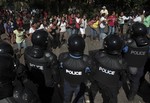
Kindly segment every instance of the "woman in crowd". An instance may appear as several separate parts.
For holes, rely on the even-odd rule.
[[[125,32],[123,31],[124,29],[125,20],[128,20],[129,18],[130,17],[126,17],[123,12],[121,12],[118,19],[119,27],[119,31],[121,35]]]
[[[67,25],[66,18],[63,16],[62,16],[59,24],[58,24],[60,28],[60,32],[59,30],[60,34],[60,40],[61,44],[63,44],[67,41],[66,40],[68,37],[66,33],[66,29]]]
[[[91,28],[90,31],[91,29],[91,39],[95,40],[99,35],[99,23],[100,25],[99,16],[97,14],[89,23],[89,24]]]
[[[106,36],[105,31],[104,31],[106,27],[107,23],[107,22],[106,18],[105,13],[103,13],[100,18],[100,32],[99,39],[104,39]]]
[[[21,55],[21,51],[22,45],[25,50],[26,46],[26,42],[25,39],[26,35],[25,34],[25,30],[23,30],[23,28],[19,26],[13,31],[13,32],[15,36],[16,39],[15,40],[17,44],[17,48],[19,52],[19,55]]]
[[[82,37],[85,38],[86,36],[85,30],[87,27],[87,17],[85,13],[81,19],[80,30],[80,32]]]
[[[117,20],[115,13],[115,11],[112,11],[111,15],[107,17],[109,18],[107,18],[108,24],[108,35],[116,33],[115,32],[115,23]]]

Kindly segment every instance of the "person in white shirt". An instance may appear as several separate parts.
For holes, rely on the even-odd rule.
[[[29,30],[29,34],[28,32],[27,38],[31,39],[32,34],[33,34],[38,27],[38,24],[36,20],[34,21],[33,21]]]
[[[47,30],[48,29],[48,25],[46,20],[44,20],[43,23],[41,23],[39,28],[37,29],[42,29]]]
[[[123,12],[121,12],[118,18],[119,27],[119,31],[122,35],[123,34],[123,30],[125,22],[125,20],[129,20],[129,17],[126,17]]]
[[[140,16],[136,16],[133,20],[135,22],[142,22],[142,18]]]
[[[99,25],[100,29],[99,40],[102,39],[103,39],[107,36],[106,35],[104,31],[107,24],[106,16],[105,13],[103,13],[100,18],[100,27]]]
[[[105,16],[109,16],[107,15],[109,14],[107,8],[106,10],[106,6],[103,6],[101,12],[100,10],[100,15],[104,14],[105,12]]]
[[[84,14],[82,20],[81,18],[80,31],[81,35],[84,39],[86,37],[85,32],[85,31],[87,27],[87,16],[85,15]]]
[[[133,20],[135,22],[142,22],[142,17],[141,19],[140,13],[138,13]]]
[[[60,38],[61,44],[64,44],[65,43],[67,38],[68,38],[66,34],[66,27],[67,25],[65,17],[62,16],[60,22],[59,26],[60,30]]]

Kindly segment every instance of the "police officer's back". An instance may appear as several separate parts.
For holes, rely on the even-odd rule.
[[[72,94],[75,93],[76,98],[76,102],[81,103],[83,102],[83,95],[78,96],[80,95],[78,94],[82,94],[82,93],[78,91],[83,91],[85,90],[81,90],[82,86],[83,86],[87,79],[86,77],[89,72],[90,72],[92,63],[90,57],[84,54],[85,43],[84,39],[80,36],[76,35],[72,35],[68,40],[68,52],[61,53],[59,56],[59,60],[61,69],[62,78],[64,82],[63,84],[64,88],[64,103],[70,103],[72,98]]]
[[[49,103],[53,94],[53,88],[58,79],[57,78],[57,58],[55,54],[50,51],[47,50],[48,37],[48,33],[46,31],[42,30],[38,30],[34,32],[31,39],[33,46],[30,46],[25,49],[24,57],[26,66],[27,66],[28,70],[28,78],[33,81],[33,83],[37,84],[38,86],[38,93],[40,98],[42,102],[43,103]]]
[[[135,95],[136,95],[137,92],[140,84],[140,78],[141,78],[143,74],[144,66],[148,58],[149,50],[149,46],[148,39],[146,35],[147,33],[147,29],[145,25],[141,23],[137,22],[136,22],[131,26],[129,34],[129,37],[126,42],[126,46],[123,49],[124,53],[124,57],[128,64],[129,68],[129,72],[130,76],[129,75],[130,85],[130,91],[128,97],[129,100],[133,100]]]
[[[14,53],[13,48],[7,43],[3,41],[0,41],[0,99],[1,99],[12,96],[13,92],[13,86],[12,82],[14,81],[16,75],[15,72],[14,61],[13,57]]]
[[[90,53],[93,55],[93,59],[95,63],[96,67],[96,70],[94,74],[93,75],[94,82],[93,82],[91,87],[93,94],[94,98],[98,89],[102,94],[103,99],[103,103],[117,103],[117,95],[119,91],[119,84],[121,80],[121,76],[126,69],[126,62],[122,59],[121,52],[124,43],[122,39],[117,35],[108,35],[104,40],[104,44],[103,42],[104,49],[101,49],[94,53],[95,54]]]
[[[24,69],[19,67],[23,66],[24,65],[20,64],[15,55],[13,49],[11,45],[4,41],[0,41],[0,103],[31,103],[39,103],[37,98],[36,97],[31,91],[29,93],[29,89],[22,86],[23,81],[21,80],[23,79],[18,79],[23,77],[23,75],[20,71]],[[20,83],[22,85],[17,85]]]

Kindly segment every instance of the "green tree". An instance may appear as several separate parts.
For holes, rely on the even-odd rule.
[[[147,0],[119,0],[120,2],[123,1],[124,5],[123,4],[123,8],[128,8],[134,10],[136,10],[143,9],[143,8],[145,5],[144,6],[145,2],[149,1]]]

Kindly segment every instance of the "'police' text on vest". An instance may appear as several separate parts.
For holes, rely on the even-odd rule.
[[[99,70],[105,73],[105,74],[114,75],[115,73],[115,71],[108,70],[104,68],[100,67],[99,66]]]
[[[41,70],[43,70],[43,66],[41,66],[30,63],[31,68],[32,67],[35,67]]]
[[[131,54],[136,55],[145,55],[146,52],[144,51],[133,51],[132,49]]]
[[[80,71],[73,71],[66,69],[66,73],[73,75],[82,75],[82,72]]]

